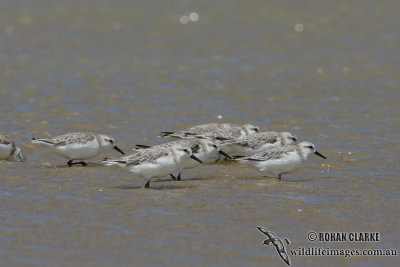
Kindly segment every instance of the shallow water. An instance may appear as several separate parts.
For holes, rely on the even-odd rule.
[[[35,1],[0,2],[0,130],[13,136],[28,154],[29,161],[24,164],[0,161],[0,261],[4,266],[39,265],[121,266],[140,265],[187,265],[262,266],[268,264],[284,266],[274,248],[261,245],[264,237],[255,227],[261,225],[290,240],[289,248],[308,246],[339,248],[398,248],[400,243],[399,226],[399,201],[400,119],[399,102],[400,34],[398,30],[400,3],[396,1],[301,1],[169,1],[157,5],[142,1]],[[208,165],[184,171],[183,182],[156,181],[150,190],[140,189],[144,182],[121,169],[100,166],[101,156],[92,160],[89,167],[64,168],[65,160],[29,143],[31,136],[44,137],[72,131],[89,131],[111,134],[123,150],[128,151],[137,143],[154,144],[164,141],[156,137],[159,131],[180,129],[198,124],[217,121],[255,124],[266,130],[291,131],[301,139],[313,142],[328,161],[312,156],[304,169],[284,177],[283,181],[262,177],[254,170],[232,163]],[[315,264],[329,266],[349,264],[356,266],[394,265],[396,257],[290,257],[294,266]],[[383,240],[379,243],[323,243],[306,241],[309,231],[380,232]],[[191,12],[199,13],[199,21],[180,24],[180,17]],[[104,156],[116,156],[118,152],[110,151]]]

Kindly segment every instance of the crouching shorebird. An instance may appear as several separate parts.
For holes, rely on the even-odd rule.
[[[123,154],[125,153],[116,146],[113,138],[107,135],[101,134],[88,133],[80,132],[76,132],[72,133],[66,133],[66,134],[51,138],[32,138],[32,143],[44,145],[49,147],[55,153],[60,156],[68,159],[67,165],[70,167],[73,165],[79,164],[83,166],[88,165],[83,160],[90,159],[98,155],[104,151],[112,148]],[[79,160],[79,162],[72,162],[75,160]]]
[[[26,155],[23,150],[16,146],[14,141],[8,136],[2,133],[0,133],[0,160],[7,160],[12,161],[23,162],[27,159]]]
[[[325,159],[327,158],[314,149],[316,148],[312,143],[303,141],[295,145],[289,145],[284,147],[273,149],[250,156],[232,156],[237,161],[243,163],[247,163],[253,167],[257,169],[268,176],[275,177],[281,179],[282,174],[290,173],[301,167],[302,163],[304,163],[309,155],[313,153]]]
[[[224,123],[209,123],[195,126],[178,132],[161,132],[160,135],[162,138],[167,136],[177,138],[206,138],[212,140],[228,140],[241,137],[246,136],[253,133],[259,132],[259,127],[250,124],[246,124],[242,126],[234,124]]]
[[[167,176],[172,173],[181,171],[182,169],[183,163],[186,159],[198,161],[199,163],[203,162],[195,156],[193,154],[190,148],[177,144],[167,146],[163,145],[158,145],[144,149],[135,150],[133,154],[124,157],[116,158],[104,158],[103,163],[108,166],[116,165],[127,169],[136,175],[147,180],[144,188],[149,188],[151,179],[154,178],[159,178]]]
[[[175,141],[157,145],[160,147],[165,147],[180,146],[186,148],[190,148],[194,156],[204,162],[213,157],[218,157],[220,154],[230,159],[232,158],[223,151],[213,142],[209,140],[203,139],[184,139],[182,140]],[[182,165],[182,169],[186,169],[193,168],[197,166],[201,163],[190,158],[184,158]],[[170,174],[173,180],[181,181],[181,172],[179,172],[177,176]],[[145,149],[152,148],[152,146],[140,145],[135,145],[139,149]]]
[[[287,132],[260,132],[258,133],[254,133],[247,136],[241,137],[236,139],[224,141],[219,142],[219,145],[225,152],[236,155],[251,155],[266,151],[270,149],[282,147],[288,145],[297,144],[297,137],[291,133]]]

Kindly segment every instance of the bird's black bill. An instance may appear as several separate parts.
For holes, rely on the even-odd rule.
[[[124,155],[125,154],[121,149],[116,146],[112,147],[119,152]]]
[[[228,155],[228,154],[221,150],[218,150],[218,153],[224,156],[229,159],[232,159],[232,157]]]
[[[193,155],[190,156],[190,157],[195,160],[202,164],[203,162],[199,159]]]
[[[142,148],[146,149],[147,148],[151,148],[151,146],[147,145],[136,144],[136,148]]]
[[[317,151],[314,152],[314,153],[319,156],[325,159],[327,159],[327,158]]]

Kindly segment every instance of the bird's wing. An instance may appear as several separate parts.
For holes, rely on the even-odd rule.
[[[255,161],[264,161],[269,160],[280,159],[292,151],[292,148],[291,150],[288,146],[286,147],[278,148],[271,150],[266,151],[252,155],[253,156],[244,157],[240,158],[240,160]]]
[[[43,139],[41,140],[46,140],[51,142],[56,145],[65,145],[77,143],[86,143],[96,138],[96,135],[92,133],[83,133],[77,132],[75,133],[69,133],[48,139]]]
[[[261,232],[266,235],[270,238],[272,237],[271,234],[271,232],[265,228],[261,226],[257,226],[257,229]]]
[[[256,133],[237,139],[236,140],[235,144],[242,146],[245,146],[255,148],[253,149],[259,148],[266,144],[273,144],[277,142],[278,140],[278,134],[275,132],[265,132],[261,133]]]
[[[284,262],[288,264],[290,267],[291,265],[290,260],[288,254],[287,255],[286,251],[284,252],[278,253]]]
[[[128,165],[138,165],[145,162],[152,163],[156,162],[160,157],[169,155],[169,151],[167,150],[155,150],[150,148],[148,149],[138,150],[137,152],[125,157],[125,163]]]

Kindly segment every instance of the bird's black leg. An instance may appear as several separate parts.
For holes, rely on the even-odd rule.
[[[84,161],[77,162],[73,162],[73,160],[69,160],[67,163],[68,166],[71,167],[74,165],[75,165],[79,164],[83,166],[87,166],[87,163],[83,162]]]
[[[144,188],[150,188],[150,180],[152,179],[149,179],[145,185]]]
[[[180,171],[177,177],[176,176],[177,181],[181,181],[181,173]]]
[[[221,160],[221,156],[222,155],[218,154],[218,157],[215,161],[216,163],[220,161]]]
[[[279,180],[283,180],[282,179],[281,175],[283,174],[279,174],[278,177]]]
[[[172,181],[176,181],[178,179],[172,174],[170,174],[171,178]]]

